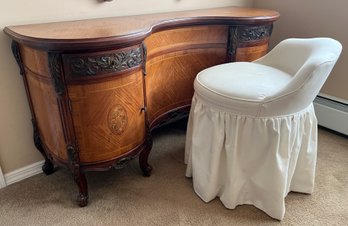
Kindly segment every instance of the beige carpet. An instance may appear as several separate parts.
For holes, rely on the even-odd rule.
[[[41,174],[22,181],[0,190],[0,225],[165,225],[297,225],[348,225],[348,141],[347,137],[340,136],[320,128],[317,172],[315,192],[311,195],[290,193],[286,199],[286,214],[284,220],[280,222],[269,217],[264,213],[252,206],[244,205],[232,210],[225,209],[218,199],[207,204],[201,201],[195,194],[192,188],[192,181],[184,177],[185,167],[183,161],[185,132],[182,126],[172,126],[160,130],[155,134],[154,145],[150,158],[150,162],[154,168],[153,175],[147,179],[141,176],[137,161],[132,161],[130,165],[121,170],[114,170],[106,172],[92,172],[87,174],[90,196],[90,204],[84,208],[79,208],[74,202],[77,192],[77,188],[73,182],[70,173],[64,169],[59,169],[53,175],[47,176]]]

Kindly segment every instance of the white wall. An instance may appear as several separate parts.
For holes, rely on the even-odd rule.
[[[111,2],[103,2],[99,0],[61,0],[57,1],[49,0],[14,0],[10,1],[0,0],[0,30],[6,26],[24,24],[59,21],[127,15],[142,14],[158,12],[187,10],[191,9],[206,8],[210,8],[235,5],[236,6],[252,6],[252,0],[154,0],[115,0]],[[42,160],[41,156],[35,148],[32,139],[32,133],[31,118],[29,109],[22,80],[19,74],[19,70],[13,57],[10,48],[11,41],[4,33],[0,33],[0,102],[1,106],[0,111],[0,165],[5,175],[8,173],[23,167]]]
[[[321,91],[322,93],[348,101],[348,68],[347,64],[348,58],[348,31],[347,27],[348,17],[348,0],[336,0],[332,1],[326,0],[291,0],[287,1],[273,0],[269,0],[265,1],[261,0],[254,0],[254,7],[273,9],[280,12],[280,18],[275,24],[271,40],[271,46],[273,46],[282,40],[289,37],[318,37],[322,36],[327,37],[331,37],[341,42],[343,46],[343,50],[340,58]]]

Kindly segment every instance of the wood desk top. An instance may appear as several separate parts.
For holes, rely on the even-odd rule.
[[[67,50],[83,48],[88,46],[101,46],[130,45],[141,41],[154,32],[179,26],[206,24],[232,24],[230,25],[247,24],[249,25],[269,22],[273,22],[278,19],[279,13],[271,10],[250,8],[232,7],[225,7],[223,8],[206,9],[187,11],[141,15],[117,17],[60,22],[16,26],[5,27],[4,32],[18,42],[30,46],[42,49],[51,50]]]

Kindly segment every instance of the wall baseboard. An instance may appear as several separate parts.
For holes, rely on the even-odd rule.
[[[348,104],[343,100],[337,100],[330,96],[321,94],[315,98],[314,104],[315,112],[318,119],[318,124],[322,126],[338,132],[343,134],[348,135]]]
[[[6,182],[4,176],[2,172],[1,167],[0,168],[0,189],[4,187],[6,187]]]
[[[5,185],[9,185],[20,181],[25,179],[43,172],[42,169],[42,167],[44,163],[44,161],[40,161],[27,166],[26,166],[11,172],[4,175],[5,181]]]

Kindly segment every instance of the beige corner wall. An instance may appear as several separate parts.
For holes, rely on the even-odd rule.
[[[321,91],[322,93],[343,99],[343,101],[348,101],[348,32],[347,26],[348,20],[348,0],[336,0],[332,1],[326,0],[291,0],[287,1],[273,0],[269,0],[265,1],[261,0],[254,0],[254,7],[267,8],[277,10],[280,14],[280,19],[275,25],[271,41],[271,46],[288,37],[310,37],[325,36],[334,38],[341,42],[343,46],[343,50],[341,56],[336,65]]]
[[[158,12],[187,10],[192,9],[221,7],[224,6],[252,6],[252,0],[221,0],[217,1],[211,0],[116,0],[109,2],[103,2],[100,0],[61,0],[57,1],[39,0],[17,0],[7,1],[1,0],[0,17],[0,29],[2,30],[5,26],[12,25],[59,21],[127,15],[142,14]],[[11,40],[2,32],[0,32],[0,101],[1,105],[0,110],[0,165],[4,174],[8,173],[41,160],[43,159],[33,145],[32,134],[31,118],[22,81],[19,74],[19,70],[13,57],[10,48]]]

